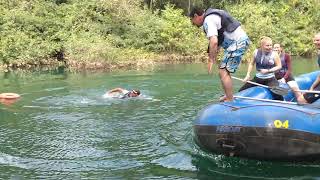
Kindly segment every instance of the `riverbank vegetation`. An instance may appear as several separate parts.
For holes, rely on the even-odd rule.
[[[319,0],[296,0],[292,1],[280,0],[275,1],[271,0],[229,0],[217,1],[209,0],[203,1],[161,0],[36,0],[1,0],[0,5],[0,60],[2,65],[24,67],[59,62],[78,67],[107,68],[117,67],[125,65],[150,64],[156,61],[171,61],[205,59],[206,55],[207,42],[202,31],[190,24],[189,18],[185,16],[193,5],[205,7],[214,7],[226,9],[240,21],[247,32],[252,42],[250,51],[257,47],[257,43],[260,36],[264,35],[272,37],[275,41],[283,43],[288,51],[295,55],[311,55],[314,50],[312,43],[312,37],[315,32],[319,31],[320,27],[319,21],[320,17],[320,4]]]

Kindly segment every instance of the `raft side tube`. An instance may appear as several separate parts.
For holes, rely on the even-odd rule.
[[[195,140],[198,145],[209,152],[215,152],[231,156],[237,156],[257,159],[274,160],[291,160],[308,158],[313,157],[320,157],[320,144],[319,142],[320,136],[312,133],[285,129],[276,129],[253,127],[246,127],[236,126],[230,127],[198,126],[196,125],[194,129],[196,135]]]

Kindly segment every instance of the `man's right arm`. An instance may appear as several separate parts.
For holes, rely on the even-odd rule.
[[[207,37],[209,41],[209,50],[208,54],[209,58],[208,63],[208,73],[210,74],[212,71],[212,64],[216,62],[218,51],[218,30],[221,19],[218,15],[211,15],[207,17],[206,17],[204,21],[203,27]]]
[[[244,81],[248,81],[250,79],[250,75],[251,73],[255,62],[254,57],[253,57],[250,62],[248,68],[246,76],[244,79]]]
[[[124,89],[120,88],[117,88],[113,89],[107,92],[110,93],[117,92],[122,93]]]
[[[209,55],[208,66],[208,73],[210,74],[212,71],[212,66],[216,61],[217,56],[218,52],[218,41],[217,36],[211,36],[209,40],[209,52],[208,57]]]

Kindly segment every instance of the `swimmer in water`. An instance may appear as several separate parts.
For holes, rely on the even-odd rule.
[[[127,90],[122,88],[117,88],[113,89],[107,92],[106,94],[113,97],[118,98],[124,99],[125,98],[137,97],[141,94],[139,90],[134,90],[134,89],[130,91]],[[119,96],[114,96],[115,93],[119,93],[121,95]]]

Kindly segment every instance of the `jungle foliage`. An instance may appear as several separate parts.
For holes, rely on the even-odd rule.
[[[277,42],[283,43],[288,51],[297,55],[308,55],[314,52],[311,39],[314,33],[320,30],[320,14],[318,10],[320,6],[319,0],[245,0],[224,0],[220,1],[206,0],[201,1],[181,0],[48,0],[0,0],[0,61],[5,64],[24,64],[28,63],[39,64],[43,59],[72,60],[82,62],[107,62],[130,61],[138,59],[152,59],[164,54],[174,54],[184,56],[192,56],[205,54],[207,42],[201,30],[191,25],[189,18],[185,16],[193,5],[205,7],[214,7],[226,9],[241,22],[253,43],[251,50],[257,47],[259,36],[270,36]]]

